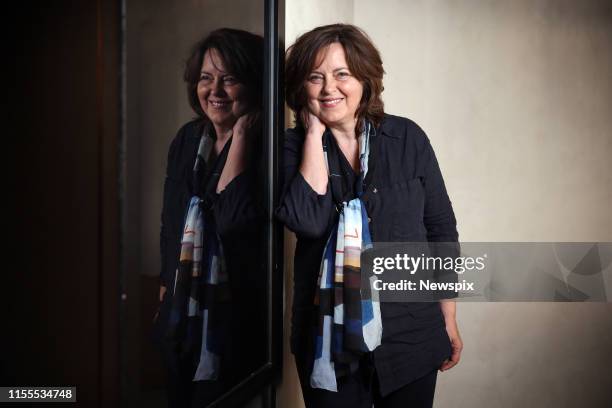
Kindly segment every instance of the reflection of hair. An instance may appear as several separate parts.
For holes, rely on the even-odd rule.
[[[260,110],[262,103],[263,61],[263,37],[243,30],[227,28],[222,28],[213,31],[201,40],[195,44],[185,66],[184,79],[186,83],[189,102],[193,110],[201,117],[206,117],[200,105],[197,93],[197,88],[204,56],[207,50],[215,49],[222,58],[226,69],[241,83],[246,87],[250,102]]]
[[[320,57],[319,52],[333,43],[340,43],[344,49],[349,70],[363,85],[363,96],[356,113],[357,119],[365,118],[373,122],[375,126],[380,125],[384,112],[384,107],[381,95],[383,89],[382,80],[384,71],[380,54],[365,32],[356,26],[347,24],[333,24],[316,28],[300,36],[288,50],[288,55],[286,59],[285,75],[286,101],[289,107],[297,114],[306,106],[305,82]]]

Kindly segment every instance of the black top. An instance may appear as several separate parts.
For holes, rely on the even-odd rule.
[[[364,182],[363,200],[370,220],[369,227],[373,242],[457,242],[458,236],[454,214],[433,149],[423,130],[411,120],[386,114],[383,121],[370,141],[369,169]],[[304,179],[299,170],[304,140],[303,129],[287,129],[285,137],[283,173],[285,181],[279,207],[276,212],[277,217],[298,236],[294,262],[294,298],[292,314],[291,349],[294,354],[308,353],[314,340],[313,333],[316,311],[313,302],[322,253],[331,229],[336,225],[337,215],[329,188],[324,195],[317,194]],[[380,303],[383,326],[382,344],[372,352],[382,395],[386,395],[438,367],[452,352],[439,302],[414,303]],[[343,174],[356,177],[345,157],[340,161]],[[354,196],[354,182],[348,179],[344,186],[351,186],[347,194]]]
[[[359,174],[357,174],[345,156],[335,142],[335,138],[331,137],[329,139],[331,143],[328,153],[337,155],[340,173],[342,177],[342,201],[349,201],[352,199],[357,197],[357,190],[358,192],[357,184],[359,181]]]
[[[250,168],[234,178],[219,195],[215,189],[227,157],[231,143],[231,138],[218,156],[212,160],[206,173],[200,180],[194,181],[193,169],[204,124],[201,120],[195,120],[184,125],[173,140],[169,149],[164,189],[160,239],[161,261],[160,283],[168,288],[169,293],[173,288],[175,272],[178,265],[180,252],[180,245],[188,203],[194,194],[200,195],[206,202],[206,214],[214,219],[219,234],[225,247],[230,248],[241,247],[241,241],[247,236],[252,239],[256,231],[244,231],[258,225],[257,232],[261,232],[262,221],[265,213],[262,208],[262,182],[257,163],[253,163]]]

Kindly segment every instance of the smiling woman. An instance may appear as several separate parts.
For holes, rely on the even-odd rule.
[[[372,294],[374,288],[361,284],[372,280],[360,266],[360,252],[374,242],[429,241],[454,242],[458,240],[455,218],[433,150],[425,133],[411,120],[384,113],[381,95],[384,70],[378,51],[363,31],[353,25],[335,24],[316,28],[300,36],[289,49],[286,61],[286,101],[296,115],[296,128],[286,130],[284,149],[284,188],[276,214],[297,237],[294,264],[294,298],[292,318],[291,349],[295,358],[306,407],[432,407],[437,374],[458,363],[462,346],[456,323],[454,301],[446,299],[429,303],[381,303]]]

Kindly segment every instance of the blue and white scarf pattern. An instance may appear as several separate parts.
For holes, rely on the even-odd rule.
[[[185,220],[182,239],[179,266],[176,272],[168,334],[170,338],[175,340],[181,353],[187,355],[191,355],[197,365],[193,381],[218,379],[220,363],[221,348],[226,334],[227,312],[218,304],[229,299],[228,277],[223,255],[222,246],[213,222],[206,222],[200,196],[196,194],[190,200]],[[210,156],[214,142],[205,132],[200,141],[194,170],[194,184]]]
[[[310,381],[312,387],[337,392],[337,378],[353,372],[357,369],[360,356],[381,344],[382,332],[382,323],[378,294],[371,288],[376,276],[362,277],[360,262],[361,252],[370,248],[372,244],[368,226],[368,218],[365,204],[361,198],[362,188],[359,189],[357,198],[343,202],[340,209],[338,225],[332,232],[326,244],[321,263],[314,305],[318,306],[318,327],[315,346],[315,359]],[[370,123],[366,122],[363,131],[359,137],[360,177],[360,188],[368,171],[368,159],[370,148],[370,137],[374,130]],[[329,171],[327,152],[325,152],[326,163]],[[364,286],[361,282],[370,282]]]

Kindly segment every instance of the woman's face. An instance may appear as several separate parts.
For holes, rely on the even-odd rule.
[[[224,62],[216,49],[208,49],[204,56],[200,74],[200,78],[197,87],[197,93],[202,110],[211,121],[217,131],[229,130],[233,127],[239,117],[247,112],[247,91],[245,85],[240,83],[234,75],[226,70]]]
[[[353,76],[349,69],[346,61],[344,49],[340,43],[333,43],[328,47],[320,51],[317,61],[321,61],[319,65],[313,69],[307,78],[305,86],[308,109],[325,124],[330,127],[339,126],[354,126],[356,120],[355,115],[360,103],[363,92],[363,84]]]

